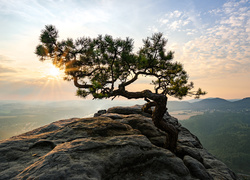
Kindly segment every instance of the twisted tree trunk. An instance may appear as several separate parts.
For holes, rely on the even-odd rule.
[[[175,152],[177,142],[178,138],[178,129],[174,126],[164,121],[163,117],[167,110],[166,106],[167,102],[167,97],[163,95],[162,95],[154,101],[153,102],[151,101],[145,104],[142,109],[145,112],[150,113],[151,111],[152,115],[152,119],[156,127],[162,130],[167,133],[166,138],[165,144],[165,148],[170,150],[173,152]],[[150,108],[154,106],[155,107],[153,111]]]
[[[167,104],[167,99],[166,95],[153,93],[149,90],[145,90],[140,92],[129,92],[123,89],[117,90],[115,90],[112,94],[112,96],[116,96],[118,95],[131,99],[145,98],[145,99],[149,102],[144,105],[142,109],[143,111],[148,113],[152,113],[152,120],[155,126],[163,131],[167,133],[166,138],[165,147],[173,152],[175,152],[178,138],[178,129],[174,126],[164,121],[163,117],[167,110],[166,106]],[[155,107],[153,111],[150,108],[154,106]]]

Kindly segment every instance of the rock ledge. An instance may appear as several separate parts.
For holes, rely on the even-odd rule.
[[[105,180],[138,179],[151,180],[155,179],[159,180],[172,179],[218,179],[222,180],[237,179],[237,177],[225,164],[218,160],[204,149],[196,136],[192,134],[178,123],[178,120],[170,116],[166,115],[165,120],[179,128],[178,146],[176,154],[164,148],[165,134],[154,126],[149,115],[141,112],[139,106],[131,107],[117,107],[111,108],[106,111],[100,111],[92,118],[76,118],[58,121],[26,133],[6,140],[0,141],[0,179],[64,179]]]

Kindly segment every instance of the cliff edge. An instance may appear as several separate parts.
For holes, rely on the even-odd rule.
[[[177,180],[190,179],[202,179],[206,180],[213,179],[224,180],[237,179],[237,177],[224,163],[218,160],[204,149],[196,136],[195,136],[179,124],[178,120],[166,114],[163,118],[177,127],[180,131],[178,138],[177,151],[175,154],[168,150],[163,148],[165,139],[165,133],[156,128],[153,124],[149,115],[145,114],[140,111],[140,106],[135,106],[131,107],[116,107],[101,111],[95,114],[95,117],[89,118],[74,118],[65,120],[61,120],[9,139],[0,141],[0,179],[33,179],[46,180],[50,179],[99,180],[126,180],[138,179],[162,180],[173,179]]]

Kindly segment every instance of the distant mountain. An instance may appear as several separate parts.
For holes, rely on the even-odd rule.
[[[245,110],[250,109],[250,97],[235,101],[231,101],[220,98],[211,98],[200,100],[201,101],[191,103],[186,101],[169,101],[168,103],[168,107],[169,111],[188,110],[198,110],[196,111],[205,110],[232,110],[236,111],[241,110]]]
[[[218,98],[214,98],[212,99],[205,99],[199,102],[196,102],[192,104],[194,106],[192,107],[196,109],[196,110],[215,109],[226,109],[230,107],[231,107],[231,102],[228,101],[224,99]]]
[[[238,107],[239,108],[246,108],[250,109],[250,97],[246,97],[248,98],[245,98],[241,100],[233,102],[234,106]]]

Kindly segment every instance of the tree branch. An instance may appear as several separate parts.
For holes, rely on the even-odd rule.
[[[74,85],[79,88],[91,88],[94,86],[89,84],[85,84],[83,85],[84,84],[79,84],[78,81],[77,77],[74,76],[73,79],[74,81]]]
[[[117,89],[118,90],[114,90],[111,94],[110,92],[110,97],[117,96],[122,96],[128,99],[134,99],[145,98],[150,99],[157,102],[158,101],[162,99],[166,99],[166,96],[165,95],[152,93],[150,90],[145,90],[138,92],[130,92],[125,90]]]
[[[149,73],[142,71],[140,71],[134,74],[136,75],[130,80],[126,82],[124,82],[119,85],[119,89],[124,89],[126,85],[127,86],[131,84],[137,80],[139,75],[143,75],[154,76],[158,78],[163,76],[153,73]]]

